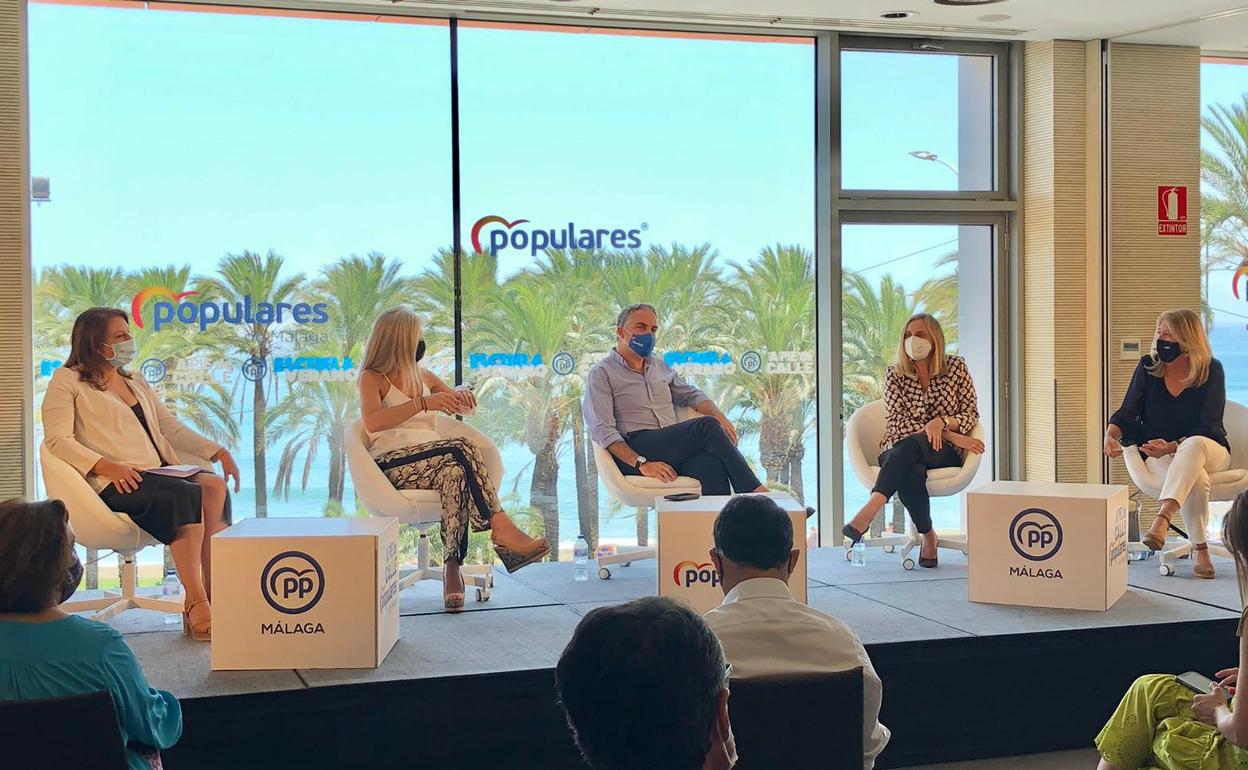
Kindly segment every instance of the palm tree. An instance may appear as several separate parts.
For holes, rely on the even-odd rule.
[[[479,321],[476,332],[487,349],[521,351],[540,356],[547,362],[563,348],[573,321],[559,287],[537,274],[523,272],[508,281],[498,294],[496,312]],[[565,384],[552,378],[547,372],[520,380],[505,379],[502,385],[512,406],[526,416],[522,440],[535,457],[530,487],[530,505],[541,513],[546,537],[555,545],[559,542],[558,478],[560,439],[567,424],[571,395]],[[559,555],[556,547],[551,558],[557,560]]]
[[[652,303],[659,312],[659,346],[665,350],[704,349],[727,342],[724,332],[730,325],[730,318],[719,299],[722,281],[715,263],[718,254],[708,243],[692,247],[674,243],[669,247],[654,245],[643,251],[623,251],[607,253],[602,259],[609,266],[603,277],[601,292],[610,300],[611,317],[603,320],[609,341],[600,354],[614,344],[615,317],[619,309],[635,303]],[[636,533],[639,546],[648,544],[649,511],[639,508],[636,512]]]
[[[907,320],[914,313],[914,303],[888,273],[879,280],[878,289],[864,275],[846,272],[843,277],[842,303],[843,311],[843,355],[844,411],[846,420],[863,404],[883,398],[886,369],[895,356],[897,341]]]
[[[342,382],[299,383],[293,388],[291,397],[284,399],[269,415],[269,441],[274,442],[285,437],[286,443],[281,455],[273,490],[287,500],[300,453],[305,455],[300,477],[301,489],[305,490],[322,441],[328,446],[330,453],[329,464],[327,514],[338,515],[342,514],[345,483],[345,428],[359,413],[358,395],[354,383]]]
[[[1201,161],[1202,200],[1201,217],[1203,287],[1206,325],[1211,328],[1213,321],[1212,309],[1208,307],[1208,282],[1211,271],[1248,266],[1248,148],[1248,94],[1244,94],[1238,104],[1214,104],[1201,121],[1202,128],[1212,140],[1213,148],[1202,142]]]
[[[389,260],[379,252],[369,252],[365,258],[350,255],[322,268],[321,275],[313,284],[311,293],[327,303],[331,328],[337,341],[340,356],[356,356],[369,335],[376,316],[384,310],[403,303],[411,291],[413,280],[400,275],[404,263],[398,260]]]
[[[202,294],[209,298],[227,301],[240,301],[249,296],[253,304],[291,302],[304,279],[302,272],[282,279],[283,258],[271,250],[265,256],[249,251],[224,256],[217,267],[217,276],[200,279],[197,284]],[[257,377],[253,385],[252,412],[252,435],[254,458],[255,515],[259,518],[267,517],[266,442],[269,431],[268,406],[265,389],[265,377]],[[254,322],[234,324],[215,324],[213,334],[222,346],[234,352],[241,358],[254,358],[268,363],[274,348],[274,331],[271,325]]]
[[[34,289],[34,347],[36,360],[62,358],[68,351],[72,327],[76,317],[90,307],[122,307],[126,304],[125,271],[121,268],[100,268],[63,265],[41,269]],[[88,589],[98,588],[98,550],[87,549],[87,563],[85,567],[85,584]]]
[[[322,441],[328,445],[329,455],[327,512],[342,513],[346,473],[344,440],[347,424],[358,415],[359,407],[355,386],[348,382],[301,383],[293,384],[288,395],[270,416],[269,441],[275,441],[280,437],[289,437],[282,453],[273,490],[288,497],[295,466],[301,453],[305,453],[300,488],[306,489],[309,473]],[[324,267],[310,293],[328,304],[332,342],[318,350],[306,352],[341,358],[350,356],[358,361],[377,314],[406,300],[413,283],[412,279],[401,277],[402,261],[388,259],[378,252],[369,252],[365,258],[351,255]]]
[[[815,319],[814,258],[809,251],[798,246],[779,245],[764,248],[747,266],[733,264],[733,274],[723,290],[723,304],[734,310],[730,337],[745,351],[815,351]],[[758,416],[741,426],[759,434],[760,463],[766,472],[768,481],[789,484],[800,499],[803,491],[799,460],[805,451],[804,440],[809,431],[808,423],[813,416],[805,405],[814,399],[814,374],[769,373],[765,371],[749,373],[739,369],[726,380],[737,387],[735,406]],[[798,471],[795,478],[791,472],[796,459]]]
[[[938,273],[947,268],[948,272],[926,280],[915,294],[915,302],[924,311],[936,317],[940,322],[946,338],[947,345],[956,346],[958,338],[959,296],[958,289],[958,268],[959,252],[955,249],[941,256],[935,264],[934,271]]]

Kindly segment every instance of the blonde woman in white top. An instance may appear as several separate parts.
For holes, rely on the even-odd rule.
[[[99,307],[86,310],[76,319],[71,335],[71,351],[63,366],[53,374],[43,400],[42,413],[46,448],[82,473],[111,510],[129,515],[137,525],[169,547],[180,579],[186,591],[183,632],[205,642],[210,639],[211,537],[229,525],[231,508],[226,479],[233,477],[235,492],[239,489],[239,467],[226,449],[179,422],[148,383],[124,370],[136,354],[127,314],[120,309]],[[183,479],[149,473],[150,469],[180,464],[177,449],[220,463],[224,477],[205,471]]]
[[[471,391],[455,391],[419,364],[426,350],[421,318],[405,306],[384,311],[376,321],[368,341],[359,382],[363,423],[370,442],[370,453],[396,489],[422,489],[439,491],[443,510],[441,532],[444,549],[444,607],[455,612],[464,608],[464,586],[459,568],[467,554],[469,527],[474,531],[490,530],[496,551],[509,573],[548,556],[551,549],[545,538],[532,538],[520,530],[502,510],[494,483],[475,444],[466,438],[442,438],[437,431],[436,413],[463,414],[477,406]]]

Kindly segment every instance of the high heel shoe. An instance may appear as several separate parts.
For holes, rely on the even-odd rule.
[[[494,549],[508,572],[512,573],[530,564],[537,562],[544,558],[551,552],[551,548],[547,540],[543,537],[534,539],[527,547],[518,549],[494,542]]]
[[[859,532],[848,523],[843,526],[841,531],[844,537],[850,540],[852,544],[856,545],[859,541],[863,539],[865,532]]]
[[[183,616],[183,634],[197,641],[211,642],[211,619],[195,624],[190,620],[190,615],[191,611],[201,604],[207,605],[209,601],[201,599],[190,603],[184,607]]]
[[[923,568],[934,568],[938,567],[938,556],[927,557],[920,555],[918,559],[919,566]],[[920,554],[922,553],[922,546],[920,546]]]
[[[1211,565],[1207,568],[1203,568],[1198,565],[1194,566],[1193,573],[1197,578],[1206,579],[1215,579],[1215,568]],[[1208,552],[1208,543],[1202,543],[1193,546],[1194,551],[1199,551]]]
[[[1159,551],[1163,549],[1165,544],[1165,536],[1167,531],[1171,525],[1171,515],[1158,513],[1157,518],[1164,520],[1166,525],[1160,536],[1155,534],[1151,530],[1141,537],[1142,543],[1152,551]]]

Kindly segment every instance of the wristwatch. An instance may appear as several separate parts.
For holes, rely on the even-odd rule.
[[[634,465],[638,470],[644,463],[648,462],[647,457],[639,455],[636,459]]]

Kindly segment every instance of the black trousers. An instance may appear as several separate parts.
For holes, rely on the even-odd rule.
[[[911,435],[897,442],[879,456],[880,470],[873,490],[890,499],[896,493],[905,507],[920,534],[925,534],[931,530],[930,500],[926,485],[928,470],[932,469],[961,466],[963,461],[957,449],[946,440],[940,451],[934,450],[925,434],[920,433]]]
[[[663,428],[635,431],[625,436],[625,440],[632,449],[649,460],[665,462],[673,467],[679,475],[695,478],[701,483],[703,495],[729,495],[733,489],[738,493],[751,492],[761,486],[761,482],[749,467],[745,459],[716,419],[710,416],[704,416]],[[626,465],[616,459],[617,464],[625,475],[641,475],[638,469]]]

